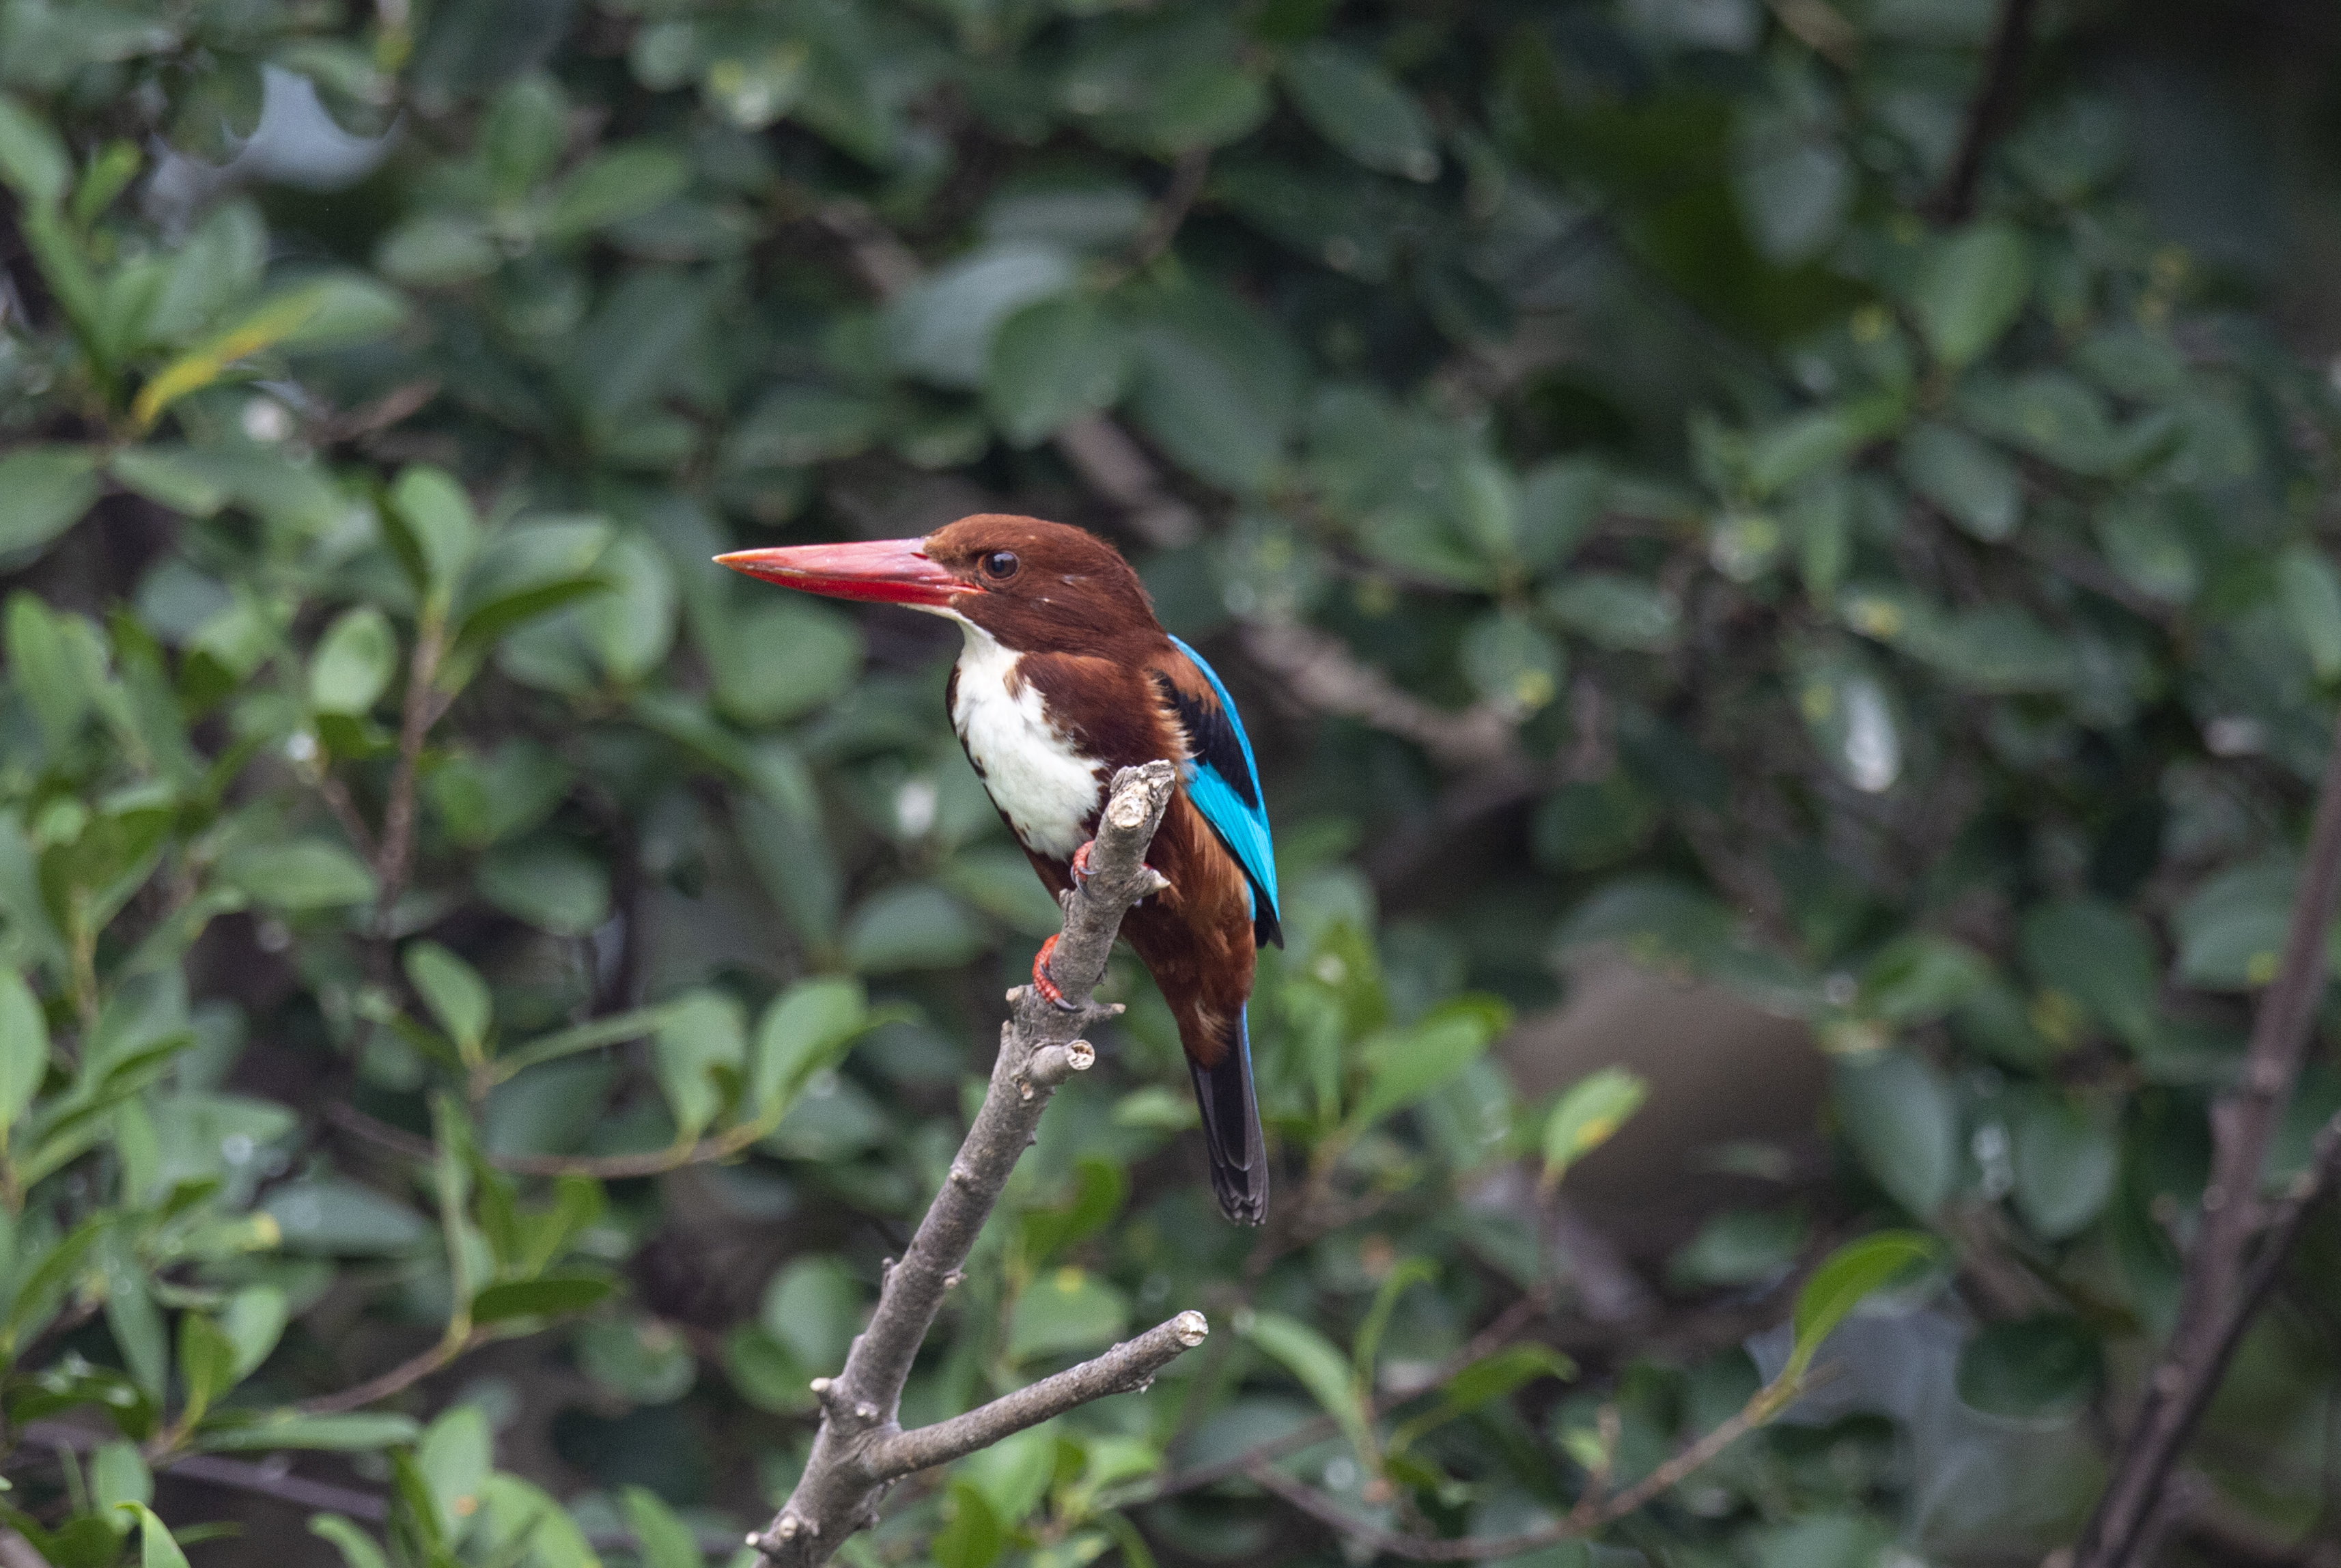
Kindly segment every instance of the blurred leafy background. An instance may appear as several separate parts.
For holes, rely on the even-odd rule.
[[[908,1415],[948,1414],[1193,1304],[1218,1331],[1147,1394],[1099,1404],[902,1490],[855,1564],[1333,1563],[1340,1539],[1241,1475],[1260,1455],[1364,1522],[1430,1535],[1521,1532],[1647,1473],[1781,1371],[1797,1282],[1838,1243],[1881,1226],[1933,1233],[1935,1262],[1830,1341],[1831,1380],[1640,1513],[1535,1565],[2028,1563],[2072,1535],[2176,1293],[2214,1092],[2236,1076],[2252,990],[2272,975],[2341,658],[2334,516],[2341,23],[2314,0],[2033,5],[1972,0],[0,0],[0,1323],[5,1520],[48,1563],[687,1564],[726,1560],[802,1463],[813,1401],[951,1154],[1009,984],[1056,919],[942,723],[949,627],[760,591],[707,564],[724,547],[920,532],[985,508],[1077,521],[1113,539],[1234,687],[1261,752],[1291,908],[1253,1012],[1280,1212],[1259,1236],[1211,1215],[1169,1020],[1133,966],[1101,1068],[1062,1094],[910,1390]],[[2198,1500],[2164,1544],[2169,1562],[2307,1563],[2341,1525],[2341,1232],[2324,1217],[2248,1338],[2187,1463]],[[2341,1094],[2320,1047],[2270,1161],[2285,1178]]]

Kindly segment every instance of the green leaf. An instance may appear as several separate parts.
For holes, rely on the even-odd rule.
[[[71,181],[72,168],[65,145],[47,124],[13,96],[0,94],[0,179],[33,206],[54,206],[62,200]]]
[[[252,844],[230,854],[221,868],[225,880],[258,903],[279,910],[300,912],[347,906],[370,902],[376,891],[373,873],[346,848],[320,840],[295,840],[282,843]]]
[[[2020,944],[2027,967],[2040,986],[2069,995],[2122,1040],[2138,1049],[2149,1049],[2157,1036],[2161,989],[2160,966],[2150,933],[2136,914],[2100,899],[2069,899],[2037,906],[2024,916]]]
[[[21,975],[13,969],[0,968],[0,1156],[6,1153],[10,1131],[32,1104],[47,1072],[50,1044],[44,1009]]]
[[[1509,1009],[1486,998],[1465,996],[1443,1004],[1409,1029],[1378,1035],[1359,1048],[1369,1070],[1364,1092],[1346,1120],[1351,1129],[1360,1131],[1417,1103],[1482,1054],[1509,1022]]]
[[[1026,305],[1004,318],[991,343],[983,380],[984,403],[992,421],[1013,445],[1031,446],[1072,420],[1112,405],[1122,394],[1131,368],[1127,335],[1093,296],[1064,294]]]
[[[1285,86],[1300,115],[1328,141],[1364,166],[1423,183],[1435,179],[1440,167],[1432,125],[1414,98],[1370,58],[1340,45],[1319,39],[1296,49],[1282,67]]]
[[[481,531],[468,497],[452,476],[437,467],[417,464],[403,469],[390,493],[391,521],[402,529],[413,550],[421,584],[436,594],[451,599],[454,584],[478,548]]]
[[[190,1311],[181,1315],[178,1340],[178,1368],[184,1383],[185,1405],[181,1419],[191,1426],[199,1421],[214,1401],[234,1386],[236,1351],[231,1341],[204,1314]]]
[[[1866,1235],[1837,1249],[1815,1269],[1800,1290],[1792,1314],[1793,1345],[1783,1378],[1792,1383],[1802,1377],[1823,1342],[1867,1297],[1910,1274],[1937,1256],[1937,1243],[1927,1233],[1908,1231],[1883,1231]]]
[[[653,1056],[660,1085],[674,1117],[678,1141],[691,1141],[712,1124],[741,1086],[747,1058],[746,1022],[742,1009],[734,999],[718,991],[698,990],[687,994],[665,1007],[657,1029]]]
[[[797,982],[769,1004],[758,1025],[747,1100],[758,1120],[771,1120],[784,1113],[815,1074],[833,1065],[871,1023],[865,988],[857,978],[827,975]]]
[[[2020,233],[2000,225],[1977,225],[1938,245],[1920,270],[1910,303],[1921,330],[1937,358],[1956,368],[1969,364],[1995,344],[2019,315],[2032,285],[2029,245]]]
[[[487,984],[471,965],[437,943],[420,941],[409,944],[402,955],[404,972],[443,1028],[470,1060],[482,1053],[492,1019],[493,1002]]]
[[[601,1303],[613,1293],[616,1286],[609,1280],[586,1276],[559,1276],[492,1283],[473,1298],[471,1315],[473,1325],[485,1325],[523,1317],[551,1317],[584,1312]]]
[[[2310,544],[2298,544],[2286,549],[2277,559],[2278,585],[2286,620],[2321,683],[2341,677],[2341,578],[2327,557]]]
[[[1957,1387],[1961,1399],[1974,1409],[2007,1419],[2062,1421],[2082,1410],[2095,1398],[2104,1380],[2104,1353],[2099,1339],[2076,1317],[2045,1313],[2017,1321],[1987,1323],[1961,1348],[1957,1369]]]
[[[1003,324],[1021,308],[1067,291],[1076,280],[1072,258],[1054,247],[1014,245],[988,246],[957,261],[906,291],[887,308],[886,338],[894,364],[941,386],[972,390],[983,385],[994,339]]]
[[[2120,1163],[2116,1135],[2105,1117],[2053,1091],[2040,1090],[2025,1093],[2012,1107],[2009,1127],[2016,1205],[2035,1234],[2050,1241],[2063,1241],[2084,1231],[2102,1213],[2112,1196]]]
[[[397,282],[419,288],[452,285],[488,275],[500,265],[502,258],[485,225],[467,215],[425,212],[406,219],[386,234],[374,251],[374,263],[383,275]]]
[[[1596,571],[1569,573],[1554,583],[1544,597],[1545,607],[1562,626],[1605,648],[1639,652],[1661,652],[1673,645],[1681,629],[1681,613],[1676,595],[1659,585],[1621,574]]]
[[[2177,910],[2173,922],[2178,940],[2177,976],[2184,984],[2204,989],[2239,990],[2266,985],[2275,978],[2288,929],[2290,908],[2297,878],[2296,868],[2286,859],[2263,859],[2230,868],[2204,882]]]
[[[294,1180],[270,1189],[260,1207],[275,1221],[286,1249],[300,1253],[353,1255],[378,1255],[402,1253],[429,1233],[414,1212],[354,1183],[330,1177]]]
[[[389,687],[396,673],[399,643],[386,615],[370,604],[353,607],[335,619],[315,646],[308,671],[310,704],[321,713],[359,715],[368,713]]]
[[[968,962],[985,946],[986,935],[981,924],[943,889],[929,883],[904,883],[883,888],[869,898],[848,917],[842,938],[847,962],[860,973],[876,974],[914,970],[950,969]]]
[[[1909,1054],[1888,1050],[1865,1060],[1841,1061],[1837,1066],[1835,1097],[1840,1128],[1882,1187],[1914,1214],[1931,1215],[1950,1194],[1957,1174],[1957,1112],[1949,1086],[1932,1067]]]
[[[141,1530],[140,1568],[188,1568],[186,1557],[166,1525],[151,1509],[142,1503],[125,1503],[116,1506],[134,1516]]]
[[[1451,1415],[1464,1414],[1505,1397],[1530,1383],[1546,1377],[1565,1382],[1575,1379],[1579,1368],[1570,1357],[1549,1346],[1539,1343],[1522,1343],[1504,1347],[1465,1366],[1448,1380],[1441,1391],[1441,1402]]]
[[[2022,480],[2015,465],[1995,450],[1964,432],[1938,424],[1921,422],[1906,434],[1898,450],[1900,472],[1912,489],[1939,508],[1952,522],[1974,537],[1991,544],[2014,534],[2024,514]]]
[[[284,1291],[272,1285],[252,1285],[234,1292],[222,1309],[217,1326],[232,1349],[232,1383],[239,1383],[259,1369],[274,1349],[290,1320],[290,1303]]]
[[[589,232],[648,213],[681,193],[689,181],[689,166],[682,156],[669,149],[633,142],[600,151],[567,175],[556,187],[543,227],[546,238],[564,244]]]
[[[125,1504],[151,1504],[154,1492],[154,1478],[136,1443],[125,1441],[115,1441],[99,1445],[92,1459],[89,1479],[93,1503],[108,1510]]]
[[[1569,1088],[1546,1119],[1540,1144],[1544,1168],[1540,1183],[1548,1190],[1556,1185],[1571,1165],[1605,1142],[1646,1102],[1649,1087],[1647,1081],[1622,1067],[1610,1066],[1591,1073]]]
[[[460,1543],[480,1518],[483,1492],[493,1473],[493,1437],[485,1414],[478,1405],[457,1404],[433,1421],[424,1432],[414,1453],[414,1464],[426,1491],[442,1537],[452,1543]]]
[[[1011,1363],[1098,1350],[1119,1340],[1129,1326],[1129,1303],[1121,1292],[1082,1268],[1065,1265],[1036,1278],[1017,1299],[1010,1324],[1008,1354]]]
[[[989,1503],[973,1486],[962,1482],[953,1482],[946,1497],[944,1527],[934,1535],[930,1551],[937,1568],[988,1568],[1001,1556],[1005,1534]]]
[[[765,601],[725,614],[702,636],[713,678],[716,701],[725,715],[743,724],[761,726],[799,718],[845,694],[862,672],[864,644],[858,623],[802,595],[767,595]]]
[[[0,559],[45,546],[75,524],[89,509],[99,493],[95,450],[64,444],[21,445],[0,459]]]
[[[760,1307],[759,1321],[764,1330],[793,1356],[800,1367],[827,1373],[842,1367],[853,1336],[861,1331],[867,1308],[862,1287],[839,1259],[816,1256],[795,1259],[768,1283]]]
[[[609,918],[611,895],[609,874],[602,862],[559,840],[542,839],[496,847],[481,864],[476,879],[481,896],[513,917],[559,937],[585,937]]]
[[[2181,605],[2193,601],[2201,584],[2202,568],[2167,497],[2123,493],[2098,508],[2095,520],[2097,537],[2108,563],[2124,580],[2151,597]]]
[[[1246,1339],[1291,1373],[1336,1422],[1361,1460],[1369,1460],[1375,1451],[1370,1420],[1360,1395],[1350,1361],[1319,1331],[1286,1315],[1269,1311],[1255,1311],[1238,1329]]]
[[[638,1485],[623,1487],[621,1496],[624,1515],[636,1538],[642,1568],[702,1568],[703,1560],[690,1529],[654,1494]]]
[[[386,1413],[356,1413],[332,1415],[302,1415],[279,1411],[245,1424],[212,1426],[201,1435],[200,1446],[208,1451],[234,1452],[299,1450],[378,1453],[384,1449],[413,1443],[420,1433],[420,1425],[411,1417]]]
[[[373,1537],[348,1518],[334,1514],[316,1514],[307,1522],[310,1532],[335,1547],[340,1553],[344,1568],[392,1568],[389,1561]]]

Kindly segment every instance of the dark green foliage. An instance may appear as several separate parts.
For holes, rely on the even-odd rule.
[[[2091,1418],[2174,1310],[2177,1242],[2204,1183],[2207,1096],[2234,1074],[2251,991],[2272,975],[2341,656],[2333,383],[2279,342],[2237,257],[2175,245],[2166,165],[2134,184],[2113,38],[2063,35],[1984,165],[1974,221],[1935,225],[1997,7],[1967,0],[1619,0],[1461,5],[478,0],[370,5],[0,3],[0,1515],[60,1568],[179,1562],[151,1475],[192,1453],[344,1453],[389,1509],[385,1537],[329,1517],[299,1546],[319,1563],[684,1568],[762,1519],[803,1462],[815,1402],[950,1158],[1009,983],[1056,919],[947,732],[936,626],[790,599],[709,565],[731,546],[917,531],[977,508],[1041,512],[1112,536],[1245,704],[1280,832],[1289,948],[1265,954],[1251,1022],[1280,1193],[1265,1240],[1211,1219],[1169,1017],[1133,966],[1101,1068],[1061,1094],[908,1390],[905,1421],[947,1416],[1194,1304],[1216,1333],[1148,1393],[1081,1410],[899,1491],[855,1563],[1332,1562],[1336,1549],[1239,1478],[1159,1497],[1164,1479],[1258,1450],[1367,1524],[1444,1536],[1533,1530],[1738,1414],[1777,1416],[1808,1363],[1839,1378],[1563,1562],[1848,1563],[2032,1553],[2066,1539],[2099,1472]],[[1657,1268],[1682,1308],[1590,1327],[1539,1207],[1646,1093],[1616,1071],[1529,1104],[1496,1047],[1594,943],[1804,1022],[1830,1054],[1826,1173],[1744,1192]],[[2334,1336],[2271,1323],[2217,1408],[2217,1479],[2276,1532],[2313,1528]],[[1295,624],[1381,684],[1365,704],[1295,676]],[[2276,1152],[2282,1180],[2336,1099],[2327,1051]],[[62,1469],[24,1424],[70,1418],[110,1441]],[[2304,1248],[2302,1303],[2332,1299],[2331,1235]],[[1712,1163],[1777,1182],[1788,1153],[1736,1147]],[[331,1396],[398,1365],[415,1374],[345,1411]]]

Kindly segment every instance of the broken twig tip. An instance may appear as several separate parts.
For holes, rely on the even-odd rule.
[[[1190,1309],[1180,1313],[1172,1321],[1173,1333],[1185,1348],[1193,1348],[1203,1343],[1209,1333],[1208,1320],[1203,1313]]]

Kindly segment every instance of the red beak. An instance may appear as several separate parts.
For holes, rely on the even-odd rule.
[[[752,549],[715,556],[718,564],[788,587],[842,599],[932,606],[948,605],[955,594],[981,591],[929,559],[922,551],[923,540],[910,539],[846,544]]]

